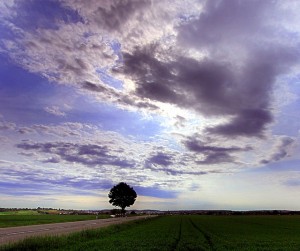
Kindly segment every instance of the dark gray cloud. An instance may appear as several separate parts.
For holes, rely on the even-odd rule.
[[[107,146],[98,145],[94,144],[78,144],[62,142],[39,143],[23,142],[16,145],[19,149],[34,151],[38,151],[42,153],[50,154],[55,155],[48,159],[43,162],[55,163],[59,163],[60,159],[68,162],[74,163],[73,162],[89,166],[104,165],[108,165],[122,167],[134,167],[134,162],[130,160],[122,158],[116,155],[116,151],[114,152],[110,151]],[[121,151],[121,149],[118,150]]]
[[[125,73],[132,76],[137,84],[135,94],[140,97],[163,102],[175,104],[181,107],[190,108],[208,116],[216,115],[221,116],[225,115],[234,116],[229,123],[209,129],[209,132],[229,136],[261,136],[269,123],[272,122],[272,116],[270,108],[270,97],[274,80],[276,75],[282,72],[283,67],[279,67],[277,72],[276,65],[280,59],[279,55],[276,61],[273,56],[269,58],[269,62],[254,62],[248,65],[241,77],[235,76],[234,70],[227,66],[210,60],[206,60],[199,62],[193,59],[181,57],[171,62],[162,62],[148,54],[147,56],[147,52],[136,51],[133,55],[125,54],[124,59],[125,64],[124,69]]]
[[[244,109],[239,112],[229,123],[222,125],[217,126],[213,128],[208,128],[207,131],[213,133],[229,136],[236,136],[240,135],[245,136],[254,136],[263,137],[263,133],[268,123],[272,122],[272,116],[270,111],[262,109]]]
[[[226,152],[209,152],[211,153],[206,153],[204,160],[198,161],[194,161],[198,164],[203,165],[207,165],[225,163],[233,163],[235,162],[235,158]]]
[[[197,138],[190,137],[185,141],[183,142],[184,146],[189,150],[195,152],[195,153],[203,155],[204,159],[200,161],[196,161],[197,164],[212,164],[227,163],[231,163],[235,162],[235,158],[230,154],[233,153],[252,150],[252,148],[250,147],[244,147],[246,148],[238,147],[225,147],[211,146],[204,143],[197,139]]]
[[[191,160],[187,158],[183,158],[183,156],[180,156],[181,160],[182,161],[176,160],[176,153],[164,152],[163,153],[163,149],[160,149],[161,151],[156,152],[150,155],[145,161],[145,167],[150,170],[156,172],[163,172],[169,175],[174,175],[172,176],[188,174],[189,175],[204,175],[209,173],[210,172],[195,170],[189,170],[185,167],[187,167],[187,163],[185,163]],[[175,166],[179,164],[181,166],[180,168],[176,167]]]
[[[162,152],[158,152],[151,156],[147,161],[150,164],[156,164],[162,166],[169,166],[173,164],[173,157],[169,154],[167,154]]]
[[[176,104],[183,107],[192,108],[208,115],[232,114],[234,107],[238,104],[228,89],[234,85],[232,73],[227,66],[210,60],[200,61],[191,58],[183,57],[178,57],[171,61],[164,62],[154,57],[151,48],[146,48],[138,49],[132,54],[124,53],[124,73],[133,77],[137,84],[136,95],[158,101]]]
[[[280,142],[275,148],[273,151],[273,152],[269,158],[261,160],[260,162],[263,164],[267,164],[271,162],[274,162],[279,161],[289,156],[289,151],[292,145],[293,146],[295,142],[295,140],[289,137],[284,137],[282,138],[281,138]]]
[[[158,107],[150,103],[151,102],[141,100],[129,95],[123,94],[109,87],[102,85],[90,82],[91,81],[84,81],[82,84],[82,88],[93,92],[97,92],[103,94],[104,94],[105,98],[107,98],[116,101],[118,104],[127,106],[131,106],[143,109],[153,110],[157,110],[159,108]]]
[[[150,170],[156,172],[162,172],[172,176],[183,175],[205,175],[211,173],[220,173],[216,170],[204,171],[196,169],[190,169],[188,163],[205,164],[211,164],[225,162],[231,162],[232,159],[225,161],[225,155],[228,154],[224,152],[226,148],[218,148],[216,153],[212,152],[213,147],[206,147],[210,150],[206,150],[204,154],[208,154],[205,161],[195,161],[194,157],[190,155],[184,155],[176,156],[175,152],[173,153],[160,151],[152,154],[145,162],[145,167]],[[228,155],[228,159],[232,157]]]
[[[270,1],[246,1],[231,0],[227,1],[207,1],[202,14],[197,18],[192,19],[178,26],[178,38],[177,45],[186,48],[193,47],[201,52],[207,52],[207,56],[201,59],[190,58],[188,53],[184,54],[177,50],[172,50],[162,53],[157,44],[136,48],[134,52],[123,52],[123,73],[129,76],[136,84],[135,95],[157,101],[174,104],[180,107],[192,109],[207,116],[228,116],[229,122],[209,129],[208,132],[225,136],[251,136],[262,137],[267,127],[273,120],[271,107],[272,89],[277,77],[290,69],[299,60],[299,52],[295,46],[288,45],[283,41],[269,38],[273,35],[278,37],[270,23],[275,8]],[[266,20],[270,22],[265,26]]]
[[[190,137],[186,142],[185,140],[184,144],[189,150],[200,153],[207,152],[236,152],[240,151],[245,150],[244,148],[236,147],[224,147],[210,146],[206,145],[202,142],[197,139]]]

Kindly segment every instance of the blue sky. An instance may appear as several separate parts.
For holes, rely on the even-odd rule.
[[[1,207],[47,207],[85,209],[98,209],[111,208],[107,195],[111,187],[120,182],[126,182],[138,192],[138,198],[133,208],[140,209],[146,208],[167,210],[188,209],[228,209],[239,210],[262,209],[283,209],[300,210],[300,205],[296,198],[300,195],[299,100],[300,19],[297,11],[300,7],[299,1],[243,1],[233,0],[141,1],[47,0],[19,1],[10,0],[0,2],[0,141]]]

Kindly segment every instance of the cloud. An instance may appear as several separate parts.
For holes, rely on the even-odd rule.
[[[28,152],[18,152],[18,154],[26,157],[32,157],[36,156],[36,153]]]
[[[90,194],[94,195],[96,191],[103,190],[107,190],[111,188],[113,184],[108,178],[104,179],[99,177],[95,178],[89,178],[89,179],[79,176],[73,176],[69,175],[61,176],[58,173],[41,170],[39,170],[39,174],[36,174],[25,167],[22,171],[17,168],[10,167],[10,169],[6,168],[1,168],[1,176],[6,177],[6,181],[0,182],[0,187],[4,190],[3,194],[16,195],[38,195],[57,194],[61,193],[61,188],[73,194]]]
[[[198,164],[211,164],[230,163],[234,163],[236,158],[231,155],[231,153],[236,153],[240,152],[249,151],[253,148],[248,146],[243,148],[241,147],[225,147],[213,146],[206,144],[205,143],[201,141],[195,136],[194,138],[190,137],[183,142],[184,145],[187,149],[203,156],[203,160],[196,160],[197,165]]]
[[[158,187],[152,186],[154,187],[133,186],[138,195],[143,196],[148,196],[158,198],[167,198],[165,199],[173,198],[177,198],[178,194],[178,192],[174,191],[164,190]]]
[[[154,5],[152,1],[88,1],[62,1],[46,4],[50,9],[50,14],[38,10],[40,3],[28,12],[33,16],[38,16],[38,21],[50,19],[54,19],[53,27],[47,27],[37,24],[36,30],[27,29],[21,25],[15,13],[22,13],[35,3],[12,4],[10,18],[5,18],[7,28],[12,26],[16,28],[21,35],[3,39],[1,49],[5,53],[19,65],[31,72],[37,73],[54,83],[72,85],[79,92],[92,94],[101,102],[112,102],[127,109],[148,109],[153,110],[158,108],[152,102],[128,95],[127,84],[114,77],[115,73],[113,69],[118,67],[122,61],[121,49],[135,44],[138,36],[140,43],[147,37],[152,40],[154,32],[162,35],[163,31],[157,29],[156,21],[153,24],[153,20],[163,20],[161,12],[166,13],[171,11],[160,7],[159,2]],[[122,92],[114,92],[111,84],[113,80],[119,81],[124,88]],[[100,72],[106,72],[108,79],[104,79]],[[53,13],[52,5],[56,5],[57,13]],[[27,12],[23,18],[30,19]],[[58,114],[56,110],[51,109],[53,114]],[[155,10],[161,10],[160,12],[155,14]],[[13,35],[17,33],[12,30]],[[156,19],[152,18],[157,14]]]
[[[177,128],[184,127],[184,122],[185,124],[186,120],[184,117],[177,115],[175,118],[176,122],[174,124]]]
[[[267,158],[260,161],[261,164],[267,164],[272,162],[276,162],[281,160],[289,156],[293,147],[295,144],[295,139],[294,139],[290,137],[280,137],[277,143],[272,150],[272,151],[271,155]]]
[[[226,97],[226,92],[225,79],[230,80],[231,73],[227,66],[211,61],[207,61],[201,62],[194,59],[181,56],[174,55],[174,59],[169,61],[165,62],[154,57],[153,51],[156,48],[144,48],[136,50],[133,54],[124,54],[124,73],[130,75],[137,84],[135,92],[139,97],[151,99],[165,103],[170,103],[187,108],[191,108],[209,115],[219,115],[223,113],[230,113],[235,104],[227,103],[226,101],[230,100],[233,96]],[[224,103],[226,103],[227,107],[224,107]]]
[[[228,163],[234,163],[236,159],[232,156],[229,154],[225,152],[214,152],[207,154],[204,159],[205,160],[199,160],[195,162],[198,164],[204,165],[202,164],[209,165],[213,164]]]
[[[71,85],[80,89],[80,84],[86,80],[101,83],[97,69],[104,67],[111,66],[117,58],[109,43],[103,39],[102,35],[96,34],[88,36],[84,35],[90,33],[88,27],[81,23],[73,24],[75,23],[67,24],[60,23],[57,29],[39,29],[37,33],[22,28],[22,36],[16,36],[15,39],[4,39],[2,45],[2,50],[6,53],[19,65],[31,72],[38,73],[52,82],[63,84]],[[11,20],[12,24],[15,21]]]
[[[272,123],[273,119],[270,111],[262,109],[246,109],[240,111],[229,123],[216,126],[217,127],[209,128],[206,130],[211,133],[223,135],[230,137],[239,136],[251,136],[264,137],[263,133],[266,129],[267,124]]]
[[[26,127],[20,127],[17,131],[21,134],[27,134],[32,133],[35,131],[33,129]]]
[[[146,46],[137,46],[133,52],[123,52],[123,58],[124,64],[123,73],[136,83],[136,87],[133,93],[141,98],[146,98],[164,103],[169,103],[185,109],[190,109],[210,117],[215,116],[226,117],[229,122],[209,128],[208,132],[230,137],[235,136],[262,137],[268,126],[273,120],[271,102],[272,89],[277,77],[285,73],[299,61],[299,55],[296,44],[291,44],[286,40],[280,39],[276,33],[276,25],[270,25],[272,21],[271,9],[269,4],[255,1],[247,2],[232,0],[228,2],[224,1],[207,1],[204,10],[198,17],[184,22],[178,26],[177,47],[171,50],[164,51],[161,44],[157,43]],[[268,27],[262,20],[269,20]],[[279,39],[270,39],[270,34]],[[195,53],[201,54],[195,58]]]
[[[29,157],[32,156],[32,152],[38,152],[43,154],[50,155],[50,157],[42,159],[41,162],[46,163],[58,164],[64,162],[72,164],[76,163],[85,166],[92,167],[96,166],[104,168],[108,166],[118,168],[125,171],[126,175],[133,170],[138,170],[138,166],[144,161],[145,165],[147,169],[156,172],[162,172],[173,175],[186,174],[197,175],[208,174],[204,171],[190,170],[190,168],[176,167],[179,165],[178,160],[173,159],[175,153],[172,154],[167,152],[159,152],[152,154],[146,158],[139,161],[125,153],[130,149],[124,149],[121,147],[116,147],[113,149],[110,147],[113,142],[108,142],[101,144],[97,143],[85,143],[55,142],[37,143],[25,141],[16,145],[16,147],[25,151],[19,154]],[[180,158],[180,153],[176,158]],[[131,150],[131,156],[133,153],[131,148]],[[149,149],[152,149],[151,145]]]
[[[118,156],[113,154],[106,146],[91,144],[78,144],[62,142],[36,143],[22,142],[24,143],[17,144],[16,147],[25,150],[32,150],[37,151],[48,154],[54,154],[55,156],[43,162],[56,163],[60,161],[58,157],[67,162],[80,164],[90,166],[102,165],[106,165],[122,167],[134,167],[134,162],[130,160],[118,157]]]
[[[14,123],[2,121],[0,121],[0,130],[14,130],[16,126],[16,124]]]
[[[195,111],[211,118],[215,116],[226,117],[229,122],[210,128],[207,132],[230,137],[238,136],[262,137],[268,126],[272,122],[271,91],[276,78],[287,71],[299,59],[296,46],[278,34],[278,22],[272,13],[282,14],[281,5],[262,1],[241,2],[237,0],[223,1],[186,1],[185,3],[175,2],[171,6],[166,2],[146,1],[83,1],[61,1],[59,7],[68,10],[62,15],[58,13],[59,26],[55,29],[40,28],[38,33],[23,30],[24,36],[11,42],[14,49],[5,48],[15,60],[31,71],[40,73],[51,81],[72,85],[80,92],[92,94],[101,102],[110,102],[127,109],[149,110],[158,111],[161,103],[168,103],[186,109]],[[122,83],[122,90],[117,90],[111,86],[107,80],[104,81],[99,72],[106,72],[110,79],[115,79]],[[53,114],[62,115],[61,110],[50,109]],[[72,17],[69,22],[64,22],[64,15]],[[284,31],[287,27],[282,25],[279,27]],[[14,18],[9,21],[14,24]],[[72,10],[73,14],[68,13]]]
[[[98,93],[104,96],[105,99],[114,102],[118,105],[127,109],[129,108],[133,108],[146,109],[149,111],[154,111],[159,109],[159,107],[151,102],[147,100],[142,100],[138,99],[135,95],[129,95],[125,93],[122,93],[110,87],[101,84],[97,84],[90,81],[84,81],[81,85],[83,89],[83,90],[87,90],[92,92],[93,94]]]
[[[0,173],[5,181],[0,182],[0,186],[2,194],[15,195],[13,196],[22,195],[38,195],[61,194],[62,189],[67,193],[75,195],[82,194],[97,196],[99,196],[99,191],[103,191],[107,194],[110,188],[119,181],[115,181],[113,175],[107,176],[102,172],[98,174],[89,174],[88,172],[76,173],[70,171],[75,168],[65,171],[60,168],[56,169],[48,168],[46,169],[38,166],[15,163],[0,160]],[[127,182],[132,185],[138,194],[138,196],[148,196],[158,198],[176,198],[178,194],[176,191],[167,189],[158,183],[150,185],[135,176],[133,179],[126,179]],[[121,180],[125,180],[124,176]],[[165,185],[167,182],[165,179]]]
[[[185,146],[190,150],[198,153],[207,152],[236,152],[246,150],[250,150],[249,148],[245,149],[238,147],[231,147],[225,148],[227,147],[221,147],[204,145],[204,143],[196,139],[190,138],[188,140],[184,142]]]
[[[141,48],[131,54],[124,54],[124,73],[131,77],[137,85],[134,94],[140,97],[165,103],[175,104],[180,107],[188,109],[192,109],[207,116],[227,116],[231,118],[229,123],[208,129],[209,132],[228,136],[261,136],[272,119],[270,104],[270,91],[276,76],[282,73],[286,65],[292,64],[296,57],[292,56],[293,51],[287,51],[286,57],[278,55],[274,55],[266,56],[266,61],[263,61],[263,54],[261,52],[260,61],[254,60],[250,60],[244,68],[243,72],[237,73],[235,67],[218,62],[212,59],[199,61],[191,58],[174,56],[172,60],[168,61],[164,61],[154,57],[150,49]],[[281,54],[279,51],[274,54]]]
[[[149,157],[145,161],[145,168],[152,171],[157,172],[162,172],[168,175],[176,176],[183,175],[205,175],[211,173],[216,173],[216,170],[210,170],[208,171],[200,170],[196,166],[200,163],[192,156],[188,155],[184,155],[178,152],[171,152],[165,149],[160,149],[160,152],[151,153]]]
[[[111,169],[117,174],[128,177],[134,173],[141,178],[147,169],[147,175],[155,177],[157,172],[172,176],[187,175],[200,175],[218,172],[229,171],[240,161],[239,153],[246,152],[252,149],[245,144],[238,141],[234,143],[224,142],[220,145],[218,138],[203,141],[199,140],[202,136],[198,134],[188,137],[182,136],[177,140],[181,140],[187,151],[175,150],[165,146],[165,140],[157,138],[153,141],[149,141],[145,142],[124,137],[117,133],[104,131],[100,128],[94,125],[77,123],[63,123],[55,125],[33,125],[29,127],[20,127],[16,126],[15,133],[25,132],[17,137],[22,141],[18,144],[11,146],[14,151],[20,155],[25,156],[24,160],[44,163],[52,166],[67,165],[76,165],[90,167],[96,167],[104,172]],[[217,170],[211,170],[209,164],[220,164]],[[124,171],[124,174],[119,173],[120,169]],[[232,166],[223,166],[228,163]],[[35,139],[35,142],[28,139]]]
[[[60,163],[61,161],[61,160],[58,156],[55,156],[51,157],[42,161],[44,163]]]
[[[158,167],[160,166],[152,165],[148,165],[147,168],[152,171],[157,172],[162,172],[168,175],[177,176],[190,175],[195,176],[202,175],[206,175],[210,173],[218,173],[215,171],[205,171],[193,170],[189,170],[189,169],[184,167],[178,168]]]
[[[172,165],[173,161],[172,163],[172,157],[171,155],[160,152],[159,152],[155,154],[149,158],[147,162],[150,164],[155,164],[163,166],[168,166]]]
[[[63,1],[64,4],[73,8],[78,9],[81,14],[86,18],[86,22],[92,23],[104,30],[111,31],[120,30],[126,25],[127,21],[131,19],[136,15],[142,15],[144,7],[150,7],[151,1],[145,0],[138,1],[134,0],[124,1],[116,0],[111,1],[91,1],[88,3],[85,1]]]
[[[56,106],[52,106],[50,107],[46,107],[45,110],[47,112],[54,115],[59,116],[66,116],[66,113],[60,110],[60,108]]]

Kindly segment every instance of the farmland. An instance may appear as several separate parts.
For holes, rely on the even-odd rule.
[[[147,220],[143,220],[96,230],[89,230],[67,236],[57,237],[32,238],[11,246],[2,247],[1,251],[8,250],[101,250],[300,250],[300,216],[165,216]]]
[[[46,224],[52,223],[67,222],[75,221],[90,220],[95,219],[95,215],[68,215],[46,214],[39,214],[34,211],[32,212],[25,212],[21,211],[14,214],[10,212],[4,212],[0,214],[0,226],[1,228],[6,227],[25,226],[29,225]],[[106,218],[109,216],[107,215],[99,215],[98,218]]]

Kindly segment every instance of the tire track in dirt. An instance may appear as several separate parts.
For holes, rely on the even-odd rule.
[[[189,218],[191,225],[192,223],[192,226],[202,234],[206,240],[209,245],[210,249],[211,250],[215,251],[216,250],[214,246],[213,242],[210,235],[206,232],[200,228],[190,219]]]
[[[179,229],[179,233],[177,239],[176,237],[176,242],[174,244],[172,249],[170,250],[174,251],[178,249],[177,248],[180,242],[182,234],[182,217],[181,217]]]

